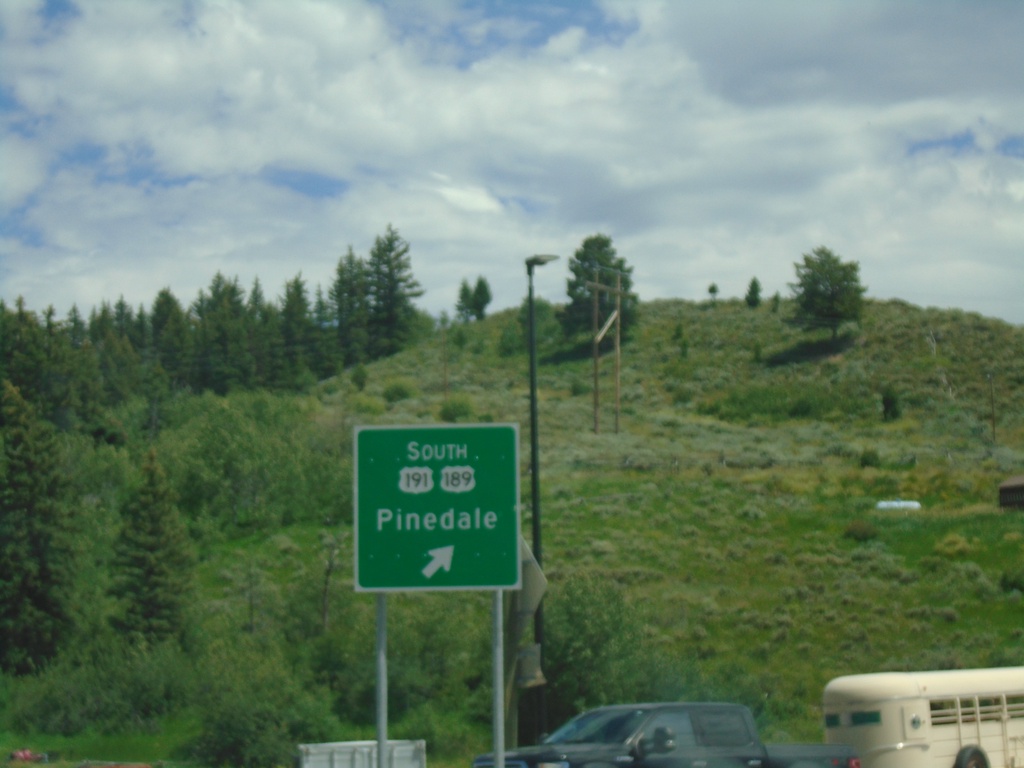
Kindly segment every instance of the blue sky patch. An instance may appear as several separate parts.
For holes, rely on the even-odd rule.
[[[80,16],[81,12],[72,0],[46,0],[38,13],[44,20],[47,27],[52,30],[60,30],[69,22]]]
[[[95,182],[103,184],[124,184],[134,187],[148,187],[169,188],[183,186],[197,179],[197,175],[170,176],[160,172],[153,160],[154,154],[151,148],[141,145],[132,147],[120,146],[115,153],[110,148],[91,142],[82,142],[62,152],[59,156],[57,166],[80,166],[91,168],[95,174]]]
[[[978,147],[974,133],[970,129],[947,137],[924,140],[916,142],[911,142],[907,150],[907,156],[914,156],[926,152],[937,151],[947,152],[954,155],[961,155],[976,151]]]
[[[638,28],[635,23],[625,24],[609,19],[594,0],[463,0],[459,6],[456,18],[439,32],[431,27],[429,14],[403,3],[394,3],[389,0],[375,0],[387,10],[390,21],[403,37],[413,38],[428,33],[444,44],[449,55],[454,52],[456,66],[464,69],[496,52],[510,47],[529,49],[540,48],[552,38],[573,27],[585,30],[588,44],[620,45]]]
[[[107,155],[107,149],[99,144],[87,142],[82,142],[71,147],[63,151],[59,156],[59,165],[65,165],[69,164],[76,165],[95,165],[104,161]]]
[[[260,173],[261,177],[274,186],[286,188],[310,198],[318,199],[336,197],[344,193],[350,185],[347,181],[323,174],[299,170],[275,167],[267,167]]]
[[[997,152],[1002,155],[1012,157],[1020,158],[1024,159],[1024,135],[1012,136],[1003,139],[997,146]]]
[[[27,225],[25,219],[26,211],[35,203],[34,199],[17,209],[11,210],[7,216],[0,216],[0,236],[16,241],[21,245],[27,247],[43,247],[45,241],[41,230]],[[0,259],[1,264],[4,259]]]
[[[0,112],[12,112],[18,110],[20,107],[14,95],[12,87],[6,86],[0,86]]]
[[[589,39],[619,44],[635,30],[635,26],[628,26],[610,21],[598,5],[591,0],[468,0],[462,4],[465,9],[481,13],[486,19],[514,19],[527,24],[524,36],[518,41],[529,47],[538,47],[543,45],[551,38],[573,27],[584,28]]]

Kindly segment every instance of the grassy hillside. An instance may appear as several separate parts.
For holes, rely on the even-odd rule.
[[[788,307],[750,309],[740,301],[706,304],[668,301],[644,304],[640,325],[622,349],[620,429],[615,433],[614,356],[601,358],[599,432],[594,431],[593,363],[589,356],[544,345],[539,376],[542,503],[546,573],[554,584],[581,571],[597,572],[628,586],[630,598],[656,606],[657,624],[649,628],[679,660],[734,684],[733,698],[788,701],[785,728],[793,737],[821,738],[816,706],[825,682],[837,675],[871,670],[1024,664],[1024,607],[1021,603],[1024,516],[998,508],[997,486],[1009,476],[1024,473],[1024,329],[968,313],[917,308],[901,302],[869,302],[861,329],[848,329],[837,341],[796,330],[784,322]],[[458,331],[462,339],[448,339],[447,396],[472,413],[465,420],[519,421],[523,426],[523,461],[528,460],[528,397],[525,354],[498,356],[503,329],[516,318],[508,313]],[[412,423],[437,419],[445,397],[443,349],[436,342],[373,367],[366,393],[355,398],[367,412],[353,421]],[[896,498],[920,500],[920,511],[875,509],[877,501]],[[343,389],[325,398],[327,408],[351,408],[353,396]],[[895,396],[898,418],[883,419],[882,393]],[[398,383],[410,396],[387,405],[384,392]]]
[[[796,330],[784,321],[791,307],[749,309],[742,301],[643,303],[639,323],[623,344],[617,432],[613,354],[604,353],[600,363],[598,427],[595,431],[593,365],[588,344],[565,345],[541,306],[539,391],[541,496],[548,614],[556,618],[571,584],[589,576],[621,585],[636,629],[693,682],[681,695],[735,700],[754,706],[770,739],[821,739],[818,705],[824,684],[836,675],[874,670],[1024,664],[1024,512],[999,509],[996,488],[1007,477],[1024,473],[1024,329],[969,313],[916,308],[900,302],[868,302],[861,328],[846,328],[837,340]],[[352,370],[300,396],[259,393],[181,398],[155,443],[202,547],[194,647],[205,649],[198,678],[253,677],[301,702],[300,689],[332,700],[344,740],[373,737],[373,596],[352,593],[351,481],[352,428],[357,425],[492,421],[520,423],[524,534],[530,529],[528,366],[516,309],[436,335],[389,360],[367,365],[365,387]],[[482,670],[489,668],[489,596],[466,592],[390,596],[389,668],[393,679],[393,738],[427,738],[431,765],[460,766],[489,743],[490,697]],[[186,708],[143,733],[68,736],[0,733],[0,750],[26,746],[79,759],[132,761],[180,758],[201,729],[199,710]],[[95,507],[114,517],[133,451],[106,447],[90,456],[77,478]],[[149,404],[139,403],[121,413],[132,446],[143,445]],[[878,500],[917,499],[921,510],[878,510]],[[234,529],[209,517],[212,508],[232,508]],[[323,619],[326,576],[330,625]]]

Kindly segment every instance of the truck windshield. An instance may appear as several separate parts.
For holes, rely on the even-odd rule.
[[[545,744],[586,743],[623,743],[637,730],[648,712],[640,709],[614,709],[612,710],[599,710],[582,713],[561,726],[544,741]]]

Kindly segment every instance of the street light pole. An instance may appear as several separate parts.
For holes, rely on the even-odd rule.
[[[530,422],[531,444],[531,504],[532,544],[533,554],[538,566],[542,566],[541,521],[539,490],[539,449],[538,426],[537,385],[537,349],[533,278],[534,268],[558,259],[557,255],[543,254],[530,257],[526,261],[528,280],[528,339],[530,371]],[[538,646],[539,667],[543,670],[543,602],[537,606],[534,616],[534,642]],[[545,685],[540,685],[537,692],[537,735],[546,732],[546,700]]]

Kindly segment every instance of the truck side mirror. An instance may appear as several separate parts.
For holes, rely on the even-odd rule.
[[[661,754],[670,752],[676,748],[675,734],[673,730],[664,726],[660,726],[655,728],[649,743],[649,751],[653,754]]]

